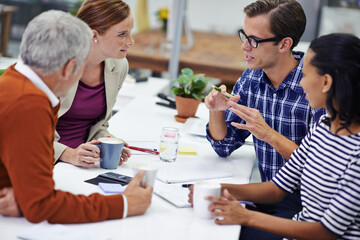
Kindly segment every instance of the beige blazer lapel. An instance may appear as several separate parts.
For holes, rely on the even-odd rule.
[[[59,118],[63,115],[69,110],[71,106],[77,91],[78,86],[79,82],[76,82],[72,88],[68,91],[67,95],[63,98],[61,98],[61,106],[58,112],[58,118]]]
[[[104,72],[105,85],[106,97],[107,108],[106,112],[106,116],[108,116],[112,111],[112,109],[116,101],[117,96],[119,89],[120,86],[118,85],[121,73],[119,68],[116,68],[116,66],[114,62],[108,61],[106,61]]]

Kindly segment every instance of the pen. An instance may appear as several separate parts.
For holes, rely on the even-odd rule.
[[[247,205],[254,207],[256,207],[256,206],[253,202],[245,201],[238,201],[242,204]]]
[[[160,152],[156,151],[156,149],[152,150],[152,149],[143,148],[131,146],[130,146],[127,148],[134,150],[148,153],[158,155],[159,153]]]
[[[232,95],[226,92],[222,92],[220,88],[214,85],[211,85],[211,87],[221,93],[226,97],[228,98],[232,97]]]

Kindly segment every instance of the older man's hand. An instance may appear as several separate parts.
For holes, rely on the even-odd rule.
[[[0,190],[0,214],[5,216],[14,217],[20,217],[21,215],[21,211],[16,201],[14,193],[13,188],[4,188]]]

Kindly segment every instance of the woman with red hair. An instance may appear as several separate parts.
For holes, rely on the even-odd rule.
[[[120,0],[86,0],[79,10],[77,17],[81,19],[89,25],[93,33],[93,38],[91,50],[88,57],[88,61],[83,74],[78,84],[71,89],[66,97],[61,102],[61,108],[59,111],[59,119],[56,128],[56,135],[54,144],[55,154],[55,160],[59,160],[79,166],[91,166],[100,160],[99,155],[99,149],[95,144],[100,142],[95,139],[112,135],[107,131],[108,125],[108,121],[112,115],[112,109],[116,101],[117,95],[128,72],[128,63],[126,58],[126,54],[128,50],[134,43],[131,33],[134,24],[134,20],[129,7],[126,3]],[[127,160],[130,155],[130,151],[124,148],[119,164]]]

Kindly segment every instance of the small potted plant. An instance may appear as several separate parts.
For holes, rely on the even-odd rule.
[[[193,71],[189,68],[184,68],[181,70],[181,74],[175,81],[175,85],[170,89],[175,96],[176,106],[178,114],[175,118],[179,121],[186,121],[186,118],[195,116],[198,107],[200,103],[205,96],[204,93],[210,89],[207,89],[207,84],[209,80],[203,73],[197,74],[194,75]]]
[[[161,8],[156,12],[157,18],[162,24],[162,25],[161,29],[163,33],[166,33],[167,29],[168,13],[168,7],[163,7]]]

